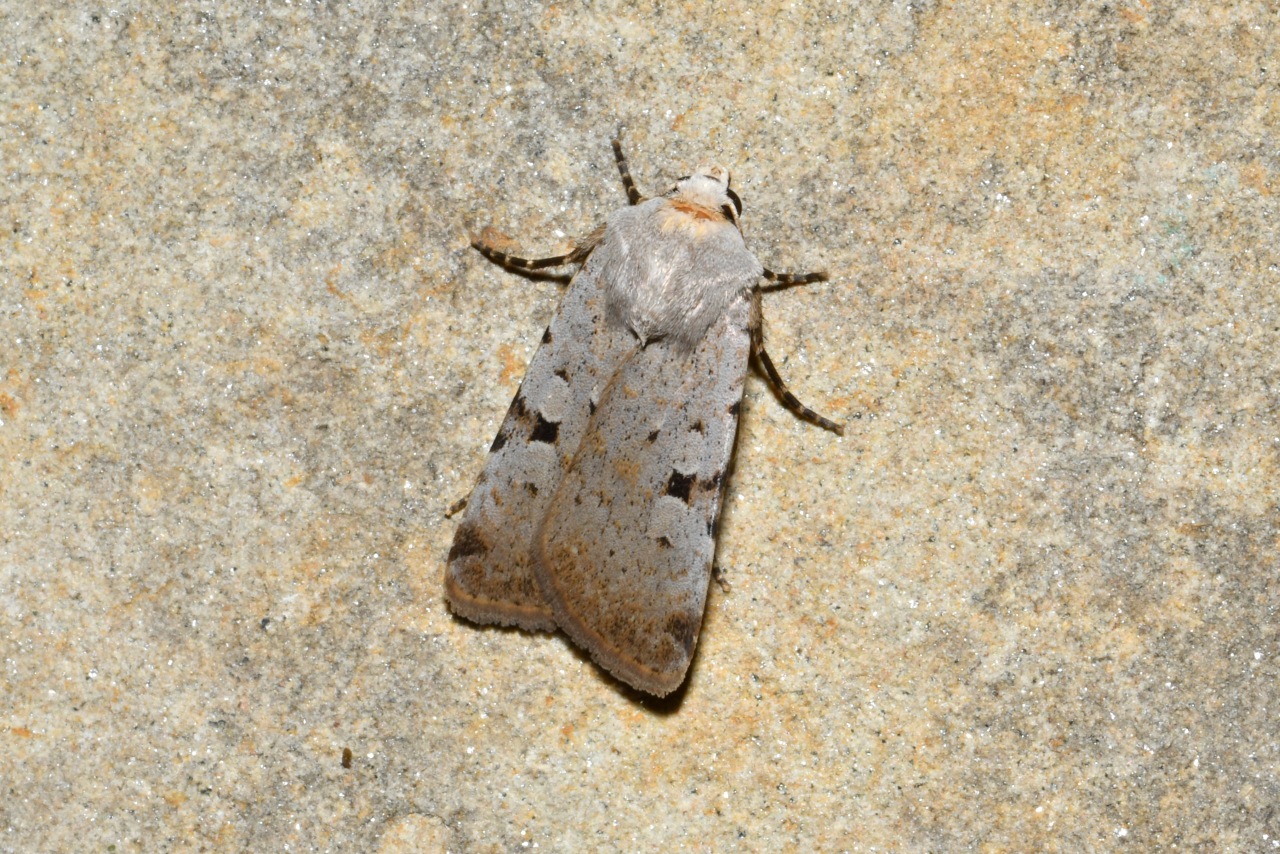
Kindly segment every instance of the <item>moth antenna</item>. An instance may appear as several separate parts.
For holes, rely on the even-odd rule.
[[[620,142],[621,130],[618,135],[612,141],[612,146],[617,164],[630,205],[636,205],[642,202],[645,197],[638,191],[631,174]]]

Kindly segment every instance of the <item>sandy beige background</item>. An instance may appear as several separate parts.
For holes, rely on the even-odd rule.
[[[11,851],[441,850],[1264,851],[1280,849],[1280,545],[1278,31],[1270,4],[725,4],[562,5],[226,3],[9,4],[0,16],[4,250],[0,255],[0,781],[0,849]],[[442,511],[467,492],[558,297],[557,288],[502,273],[468,248],[468,235],[491,224],[533,254],[555,251],[624,202],[607,140],[622,125],[639,186],[657,192],[707,156],[733,168],[749,244],[770,267],[831,270],[833,281],[767,297],[771,350],[801,399],[850,425],[843,439],[801,423],[751,378],[718,555],[731,589],[712,588],[698,657],[684,693],[661,705],[622,690],[561,638],[475,628],[448,615],[439,582],[455,525]]]

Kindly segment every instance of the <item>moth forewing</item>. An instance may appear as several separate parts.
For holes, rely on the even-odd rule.
[[[633,686],[662,697],[682,684],[697,643],[715,548],[715,536],[727,468],[732,451],[749,350],[747,297],[734,302],[691,352],[674,339],[663,339],[632,352],[624,361],[591,417],[580,448],[556,493],[539,535],[535,571],[558,624],[603,667]]]
[[[446,597],[454,613],[476,622],[518,626],[530,630],[554,630],[556,626],[533,575],[530,545],[571,457],[577,449],[594,402],[623,355],[634,346],[627,333],[602,325],[605,305],[597,264],[589,260],[573,279],[534,356],[493,443],[484,468],[471,495],[448,558],[445,583]]]

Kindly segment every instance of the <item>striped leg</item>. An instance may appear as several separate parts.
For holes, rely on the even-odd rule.
[[[546,268],[580,263],[584,262],[603,238],[606,226],[602,225],[577,243],[569,253],[540,259],[530,259],[514,256],[490,246],[479,238],[472,238],[470,245],[491,261],[509,269],[517,271],[534,271]],[[550,274],[539,274],[540,277],[560,278]]]
[[[843,426],[826,418],[807,407],[790,391],[780,375],[764,347],[763,325],[759,291],[757,291],[753,301],[750,326],[751,346],[752,353],[775,392],[786,406],[799,417],[842,436],[844,432]],[[816,275],[825,279],[825,274],[805,274]]]
[[[777,273],[765,267],[763,274],[768,280],[780,286],[788,286],[806,284],[821,281],[827,281],[828,277],[825,272],[803,273]]]
[[[620,131],[618,137],[612,140],[612,145],[617,165],[619,169],[624,187],[630,204],[635,205],[644,200],[644,196],[639,192],[635,184],[623,153],[620,140],[621,133]]]
[[[483,243],[478,239],[472,239],[471,245],[489,260],[508,269],[521,270],[537,270],[551,267],[562,266],[574,262],[577,251],[562,255],[538,259],[528,259],[511,255],[496,249]]]

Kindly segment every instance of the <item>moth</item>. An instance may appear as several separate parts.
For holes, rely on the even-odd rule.
[[[742,204],[723,165],[705,164],[659,197],[646,198],[636,189],[618,139],[611,144],[629,202],[565,254],[539,259],[516,258],[476,238],[471,245],[487,258],[506,268],[524,272],[580,263],[495,438],[448,555],[444,586],[450,609],[469,621],[541,631],[560,629],[617,679],[644,692],[664,697],[683,683],[698,640],[712,567],[726,472],[733,451],[748,361],[753,355],[782,400],[798,415],[839,435],[843,428],[807,408],[789,392],[764,348],[761,315],[761,280],[785,286],[826,280],[825,273],[783,274],[766,269],[746,247],[740,228]]]

